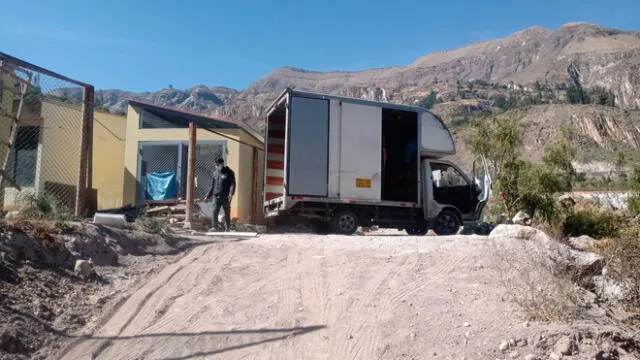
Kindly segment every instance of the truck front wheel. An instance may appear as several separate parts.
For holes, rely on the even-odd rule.
[[[359,225],[357,215],[351,211],[347,210],[338,212],[333,218],[331,222],[333,231],[338,234],[349,235],[355,233]]]
[[[457,233],[462,223],[460,219],[456,213],[447,209],[443,209],[433,221],[433,228],[434,232],[438,235],[453,235]]]

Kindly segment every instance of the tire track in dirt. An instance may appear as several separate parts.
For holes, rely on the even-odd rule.
[[[347,320],[351,317],[349,315],[357,316],[361,314],[362,308],[365,302],[370,301],[383,285],[388,283],[389,279],[393,276],[392,272],[379,270],[366,284],[363,292],[359,293],[353,294],[354,299],[340,312],[336,312],[338,319]],[[330,347],[332,349],[337,349],[331,356],[347,358],[347,354],[351,354],[350,348],[358,347],[362,338],[359,332],[371,316],[356,321],[349,321],[346,331],[339,332],[334,338],[334,342]],[[360,284],[356,284],[353,288],[357,288]],[[335,345],[335,341],[342,341]],[[369,342],[374,340],[365,340]]]
[[[380,320],[380,312],[371,310],[368,314],[360,323],[355,333],[358,334],[350,348],[349,352],[344,354],[345,358],[355,359],[361,356],[362,358],[369,359],[375,357],[375,350],[379,344],[380,322],[375,320]],[[389,284],[390,279],[398,275],[396,272],[389,269],[385,280],[374,291],[370,297],[372,299],[383,299],[385,296],[379,292],[382,284]],[[400,256],[403,260],[397,267],[404,268],[416,256],[406,255]],[[417,258],[414,262],[416,264]]]
[[[168,301],[164,306],[173,307],[182,299],[206,297],[202,295],[210,288],[213,292],[212,284],[219,284],[220,280],[216,281],[216,279],[221,277],[221,273],[229,264],[232,261],[234,253],[229,251],[222,251],[215,254],[215,257],[209,258],[202,256],[198,258],[198,263],[193,262],[193,267],[186,275],[179,288],[178,295],[170,297]],[[161,329],[176,321],[185,317],[191,317],[207,314],[207,306],[201,308],[197,308],[194,314],[190,314],[182,312],[176,313],[171,313],[158,321],[150,325],[147,329]],[[188,311],[191,307],[187,307],[184,311]],[[198,317],[198,321],[205,320]],[[196,276],[192,275],[196,272]]]
[[[116,337],[122,334],[131,323],[139,316],[141,311],[146,310],[145,307],[157,292],[163,288],[187,266],[193,263],[193,258],[197,259],[201,254],[195,254],[195,250],[194,252],[169,265],[150,281],[143,285],[133,295],[128,297],[118,308],[118,310],[112,313],[110,318],[105,320],[104,324],[95,334],[99,334],[113,325],[117,326],[118,330],[113,332],[105,331],[101,338],[97,339],[88,338],[79,340],[72,343],[58,354],[60,359],[71,358],[78,358],[78,356],[71,357],[74,352],[81,352],[85,349],[92,347],[97,349],[90,355],[96,358],[110,347],[114,342],[105,337]],[[121,316],[115,317],[124,311],[127,319],[121,326],[117,324],[118,320]],[[205,246],[197,252],[205,254],[207,250]],[[140,293],[147,287],[152,287],[141,295]],[[130,306],[134,310],[127,311]]]
[[[296,294],[299,293],[299,284],[297,284],[298,289],[295,289],[298,266],[300,262],[300,255],[301,249],[293,247],[287,247],[286,263],[283,269],[279,272],[282,277],[280,282],[278,282],[278,304],[274,326],[276,328],[290,328],[295,326]],[[269,344],[270,353],[282,353],[286,344],[274,343]],[[282,349],[276,351],[277,347]]]
[[[413,281],[409,281],[392,295],[391,298],[385,301],[386,297],[381,294],[377,297],[384,301],[380,305],[385,312],[393,314],[400,305],[402,300],[424,289],[434,282],[443,278],[450,272],[458,267],[460,263],[467,259],[466,255],[455,257],[452,261],[439,261],[437,266],[431,269],[423,276],[419,276]],[[380,313],[372,311],[369,316],[362,320],[361,325],[355,332],[359,334],[349,353],[352,359],[361,358],[368,359],[376,356],[375,352],[379,345],[378,339],[381,326],[379,322]],[[398,267],[401,269],[411,268],[415,274],[417,269],[421,266],[424,256],[420,254],[407,255],[404,260]]]
[[[129,319],[125,323],[116,334],[115,336],[121,335],[124,330],[129,326],[138,315],[141,310],[151,298],[155,293],[165,286],[165,284],[161,284],[146,294],[143,298],[141,302],[137,305],[136,309]],[[92,358],[96,358],[98,357],[113,344],[113,340],[104,340],[96,352],[92,353]],[[166,279],[169,281],[179,272],[185,268],[181,264],[176,270],[172,272],[170,276]]]

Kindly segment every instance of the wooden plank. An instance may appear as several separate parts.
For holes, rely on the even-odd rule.
[[[89,138],[93,136],[90,132],[93,119],[94,88],[91,86],[83,88],[82,122],[80,154],[80,160],[77,185],[76,186],[75,216],[80,217],[84,217],[86,210],[87,175],[89,164],[88,157],[91,152],[89,148],[91,143]]]
[[[197,127],[194,122],[190,122],[189,127],[189,135],[188,158],[187,181],[186,222],[185,226],[190,226],[188,225],[193,219],[193,209],[195,201],[195,178],[196,158],[197,132]]]
[[[256,215],[258,207],[258,187],[259,189],[258,182],[258,152],[256,148],[253,148],[252,165],[252,195],[250,216],[250,220],[255,223],[256,219]]]
[[[145,204],[150,205],[176,205],[180,203],[180,200],[178,199],[167,199],[163,200],[145,200]]]
[[[255,237],[259,234],[256,232],[207,232],[206,235],[209,236],[219,236],[238,237]]]
[[[156,207],[148,209],[146,212],[149,214],[154,214],[164,212],[169,212],[171,208],[168,206],[159,206],[161,207]]]

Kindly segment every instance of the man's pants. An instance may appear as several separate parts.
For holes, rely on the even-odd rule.
[[[213,212],[212,223],[214,228],[218,228],[218,220],[219,214],[221,207],[224,211],[225,227],[226,231],[230,229],[230,204],[228,198],[216,198],[213,205]]]

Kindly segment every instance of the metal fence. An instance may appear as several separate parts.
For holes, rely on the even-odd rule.
[[[94,90],[92,86],[63,76],[0,52],[0,207],[4,212],[15,210],[30,211],[30,216],[46,217],[71,216],[84,216],[95,207],[95,193],[86,190],[92,188],[91,170],[93,110],[93,100]]]

